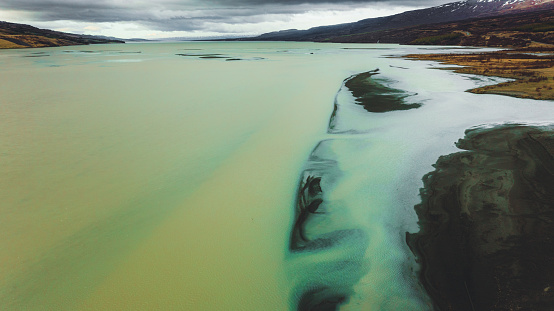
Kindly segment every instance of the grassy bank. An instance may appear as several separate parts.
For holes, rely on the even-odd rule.
[[[406,58],[417,60],[432,60],[447,64],[458,65],[465,66],[461,68],[447,68],[459,73],[463,73],[502,77],[515,79],[514,81],[468,90],[473,93],[486,94],[495,94],[511,96],[523,98],[529,98],[545,100],[554,100],[554,47],[547,46],[514,50],[505,50],[493,52],[464,54],[415,54],[407,55]]]

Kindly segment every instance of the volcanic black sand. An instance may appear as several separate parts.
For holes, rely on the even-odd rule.
[[[345,85],[351,92],[355,98],[355,102],[361,105],[369,112],[379,113],[400,110],[406,110],[418,108],[422,105],[418,103],[406,103],[404,99],[414,94],[387,86],[387,81],[381,81],[372,77],[378,74],[378,70],[361,73],[353,76],[345,80]]]
[[[407,234],[407,241],[421,263],[420,279],[438,310],[554,310],[554,126],[503,125],[492,128],[479,128],[467,130],[465,138],[458,141],[457,146],[465,151],[441,157],[435,165],[436,170],[424,176],[424,187],[421,191],[422,203],[416,207],[421,231],[415,234]]]

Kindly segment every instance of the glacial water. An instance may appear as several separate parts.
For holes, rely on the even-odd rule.
[[[186,42],[87,46],[0,51],[0,310],[309,310],[337,304],[341,310],[428,310],[429,301],[416,279],[417,265],[405,242],[405,233],[418,231],[415,212],[422,175],[430,171],[439,156],[456,151],[454,144],[469,127],[502,123],[551,123],[554,107],[551,101],[525,100],[493,95],[475,95],[463,91],[501,79],[462,75],[437,69],[441,64],[390,57],[411,53],[468,51],[460,48],[267,42]],[[377,69],[376,81],[388,88],[405,92],[404,100],[420,108],[374,113],[357,104],[343,81],[353,75]],[[298,232],[295,228],[299,204],[314,209]]]

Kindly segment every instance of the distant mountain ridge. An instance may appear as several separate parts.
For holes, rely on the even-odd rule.
[[[469,0],[445,4],[440,6],[410,11],[383,17],[365,19],[355,22],[343,24],[316,27],[306,30],[287,30],[268,33],[252,38],[245,38],[242,40],[267,41],[328,41],[329,38],[385,30],[421,25],[457,21],[469,19],[546,10],[554,10],[554,0]]]
[[[500,15],[489,17],[468,19],[459,21],[421,25],[416,26],[333,37],[327,38],[325,42],[350,43],[393,43],[419,45],[444,45],[477,46],[523,48],[554,48],[554,10],[547,10],[514,14]]]
[[[96,44],[115,43],[124,43],[124,41],[113,38],[93,36],[89,35],[82,35],[67,33],[44,29],[40,29],[29,25],[6,22],[0,21],[0,48],[20,48],[43,47]]]

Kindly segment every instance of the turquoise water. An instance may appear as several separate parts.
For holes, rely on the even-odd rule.
[[[467,127],[502,122],[549,122],[554,109],[551,102],[464,93],[466,89],[493,81],[431,69],[439,65],[386,56],[447,50],[391,45],[355,45],[267,42],[190,42],[86,46],[0,51],[0,224],[3,238],[0,244],[0,307],[6,310],[112,310],[116,309],[253,310],[295,310],[305,293],[323,288],[348,295],[340,310],[427,310],[429,302],[415,280],[416,263],[404,242],[405,231],[418,231],[414,210],[422,177],[439,156],[456,150],[454,143]],[[358,232],[329,249],[291,252],[289,243],[299,183],[306,169],[314,169],[314,154],[330,163],[322,181],[326,213],[308,227],[313,237],[340,229]],[[352,97],[342,85],[347,76],[377,68],[390,85],[411,93],[410,101],[424,104],[419,109],[375,114],[351,103]],[[336,104],[338,108],[331,131],[327,126]]]

